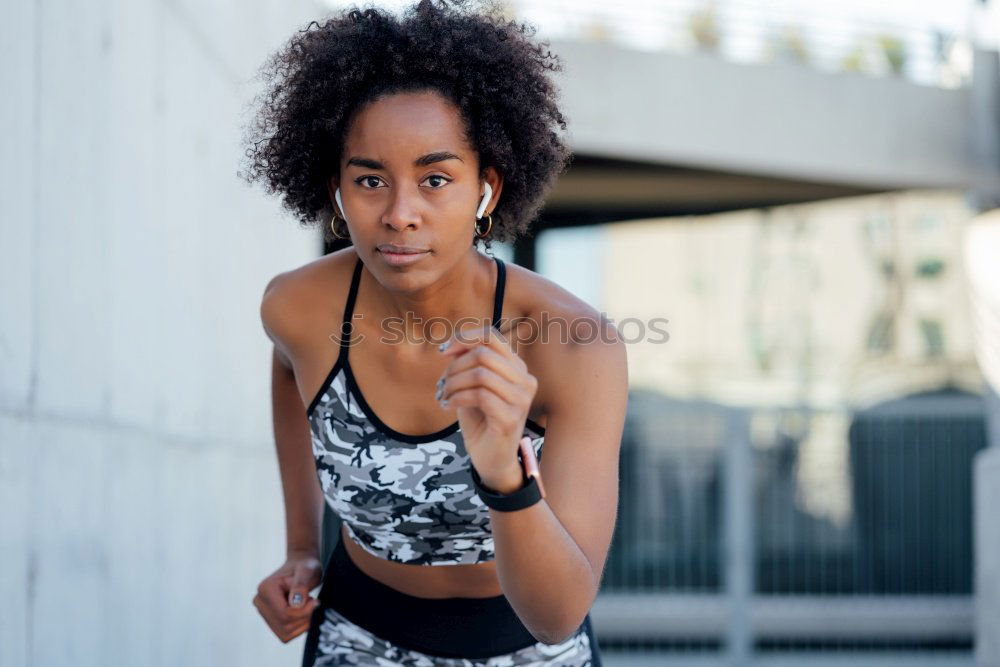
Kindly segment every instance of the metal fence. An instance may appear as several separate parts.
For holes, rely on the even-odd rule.
[[[834,415],[795,409],[752,410],[670,400],[647,392],[633,392],[622,450],[619,518],[600,593],[592,613],[599,643],[614,665],[698,658],[698,664],[766,664],[787,659],[801,664],[840,655],[854,665],[933,659],[935,664],[970,664],[973,635],[971,459],[987,442],[981,397],[946,389]]]

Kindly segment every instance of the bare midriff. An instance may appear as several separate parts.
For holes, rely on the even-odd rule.
[[[346,550],[354,564],[367,575],[392,588],[408,595],[427,598],[468,597],[493,597],[501,594],[502,590],[497,578],[495,562],[472,564],[430,566],[426,565],[413,565],[386,560],[364,550],[348,536],[346,526],[341,525],[341,539],[344,543]]]

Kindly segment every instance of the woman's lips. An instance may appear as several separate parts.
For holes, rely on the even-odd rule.
[[[401,266],[413,264],[428,254],[428,251],[409,253],[396,253],[379,250],[378,252],[385,258],[386,262],[393,266]]]

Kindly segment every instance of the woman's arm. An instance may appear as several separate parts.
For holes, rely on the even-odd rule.
[[[309,426],[290,363],[275,344],[273,353],[271,386],[272,392],[273,430],[283,491],[286,529],[286,550],[288,556],[301,555],[319,556],[321,547],[323,508],[323,498],[317,475],[311,447],[311,436]]]
[[[284,563],[260,582],[253,603],[276,635],[285,643],[308,630],[312,612],[319,602],[308,593],[322,582],[320,547],[323,500],[311,451],[311,435],[296,381],[292,362],[284,343],[301,330],[294,315],[294,310],[275,285],[281,281],[277,278],[268,284],[261,306],[261,316],[265,331],[273,343],[271,388],[272,392],[273,430],[283,491],[286,525],[286,558]]]
[[[272,399],[273,431],[284,498],[287,554],[319,556],[321,547],[323,508],[323,496],[316,472],[311,446],[311,434],[303,403],[298,390],[291,355],[286,351],[297,332],[293,310],[283,273],[273,279],[266,288],[261,306],[261,320],[265,331],[273,343],[271,387]]]
[[[598,592],[616,520],[618,495],[620,445],[626,412],[628,386],[626,348],[612,324],[600,317],[590,330],[606,333],[595,341],[545,344],[535,371],[548,382],[545,441],[539,465],[547,497],[527,509],[511,512],[490,510],[495,545],[498,579],[513,608],[532,633],[547,644],[563,642],[577,629],[592,606]],[[521,485],[517,478],[511,488]]]
[[[536,360],[532,367],[545,384],[546,425],[544,451],[539,463],[547,496],[528,508],[509,512],[490,509],[498,578],[502,589],[525,626],[539,640],[552,645],[564,641],[580,626],[596,597],[615,524],[618,495],[619,454],[626,410],[628,385],[626,349],[613,325],[591,309],[565,317],[574,326],[602,334],[595,340],[545,341],[532,357]],[[457,408],[467,449],[485,486],[504,495],[521,487],[522,473],[515,454],[539,382],[498,331],[494,334],[452,337],[441,353],[455,357],[448,366],[438,399]]]

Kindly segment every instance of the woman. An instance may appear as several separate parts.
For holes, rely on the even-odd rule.
[[[298,33],[266,68],[270,83],[249,143],[247,177],[265,181],[304,222],[322,222],[329,238],[350,238],[351,245],[272,279],[260,305],[263,327],[274,344],[272,385],[275,432],[286,509],[287,560],[260,584],[254,603],[271,629],[285,642],[308,630],[303,665],[600,665],[588,612],[597,593],[614,526],[617,503],[618,455],[627,397],[626,355],[613,325],[585,303],[536,273],[479,252],[476,241],[513,240],[526,231],[570,155],[552,127],[565,127],[547,71],[559,69],[554,56],[526,36],[530,28],[504,19],[494,7],[477,12],[425,0],[398,17],[376,9],[350,11]],[[325,570],[319,559],[323,502],[327,502],[342,519],[340,540]]]

